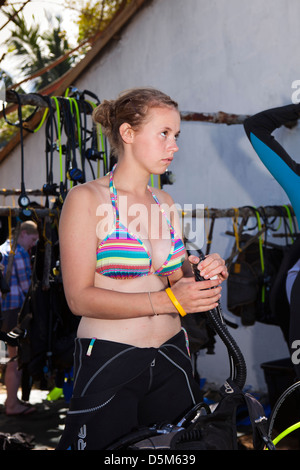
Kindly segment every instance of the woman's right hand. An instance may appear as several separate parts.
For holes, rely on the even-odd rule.
[[[222,287],[220,285],[222,281],[219,279],[207,280],[196,282],[194,278],[186,278],[184,277],[172,285],[172,292],[184,310],[188,313],[206,312],[207,311],[217,307],[221,294]]]

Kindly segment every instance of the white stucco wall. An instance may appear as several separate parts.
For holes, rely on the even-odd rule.
[[[95,61],[75,84],[80,89],[93,90],[101,99],[114,97],[122,90],[133,86],[148,85],[160,88],[177,100],[182,111],[214,112],[221,111],[244,114],[252,114],[264,109],[290,103],[293,90],[292,82],[300,78],[298,59],[300,4],[298,0],[199,0],[153,0],[147,7],[142,9],[124,30],[119,40]],[[260,162],[250,145],[241,126],[232,126],[183,122],[179,144],[180,148],[171,168],[176,177],[176,184],[166,187],[178,204],[201,203],[208,207],[224,208],[248,205],[288,204],[286,195]],[[240,327],[232,332],[244,353],[248,368],[247,383],[255,389],[266,389],[260,363],[288,356],[288,352],[279,328],[257,324],[252,327]],[[25,139],[25,176],[27,188],[40,188],[45,181],[43,132]],[[218,341],[214,357],[201,354],[198,363],[199,373],[210,381],[222,383],[229,371],[227,357],[222,344]],[[20,186],[20,151],[15,151],[0,167],[0,187],[15,188]],[[216,221],[212,249],[227,258],[234,240],[224,234],[232,228],[232,221],[227,219]],[[283,144],[292,155],[297,155],[300,141],[299,130],[280,129],[277,134]],[[238,323],[226,310],[226,286],[223,290],[223,312]]]

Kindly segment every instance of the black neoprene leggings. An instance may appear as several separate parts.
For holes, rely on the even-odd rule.
[[[185,333],[181,331],[158,348],[139,348],[125,344],[102,340],[76,339],[75,353],[74,376],[74,389],[64,432],[57,449],[98,450],[105,449],[110,444],[138,427],[166,422],[176,424],[185,413],[201,400],[201,393],[198,384],[194,381],[191,363],[186,344]]]

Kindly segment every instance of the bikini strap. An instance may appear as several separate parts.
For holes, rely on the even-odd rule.
[[[148,186],[148,188],[153,197],[153,198],[158,205],[160,210],[164,216],[170,229],[171,234],[172,238],[173,238],[175,231],[175,230],[172,225],[165,211],[161,205],[157,197],[152,190],[150,186]]]
[[[116,163],[108,175],[110,175],[109,186],[111,200],[112,204],[116,219],[119,219],[119,211],[117,203],[117,193],[113,180],[114,171],[116,167]]]
[[[118,219],[119,221],[119,211],[117,201],[117,192],[113,179],[115,169],[117,165],[118,164],[115,164],[110,173],[110,178],[109,185],[111,200],[115,215],[117,221]],[[158,205],[167,222],[168,226],[170,227],[171,237],[172,238],[174,237],[175,231],[166,213],[160,203],[157,197],[149,186],[148,185],[148,189],[152,195],[153,198]]]

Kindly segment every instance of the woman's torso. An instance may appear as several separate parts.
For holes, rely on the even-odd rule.
[[[162,214],[161,207],[153,198],[152,194],[146,193],[144,198],[137,199],[133,196],[118,191],[117,203],[119,210],[119,220],[123,227],[133,229],[128,231],[140,240],[151,259],[150,273],[130,278],[114,278],[107,275],[99,274],[99,271],[107,272],[102,268],[95,271],[94,286],[112,291],[112,296],[114,291],[126,292],[130,293],[151,292],[162,290],[168,286],[168,278],[178,279],[181,275],[181,269],[177,269],[168,276],[164,275],[160,276],[154,273],[165,265],[167,259],[171,257],[173,251],[170,229],[168,222],[168,214]],[[78,330],[78,337],[93,337],[123,343],[132,344],[138,347],[157,347],[180,330],[181,324],[178,314],[156,315],[152,314],[148,316],[115,320],[88,318],[83,313]],[[106,185],[105,192],[105,197],[103,197],[103,185],[99,195],[99,200],[101,204],[98,208],[97,214],[103,214],[103,207],[108,209],[100,221],[95,216],[95,223],[98,238],[96,251],[101,254],[101,243],[108,238],[116,222],[115,213],[111,208],[111,192],[109,192],[109,180],[106,176],[101,183]],[[144,301],[148,301],[150,307],[150,301],[146,295]],[[163,199],[163,193],[159,193],[159,197]],[[97,183],[93,182],[96,188],[97,195]]]

